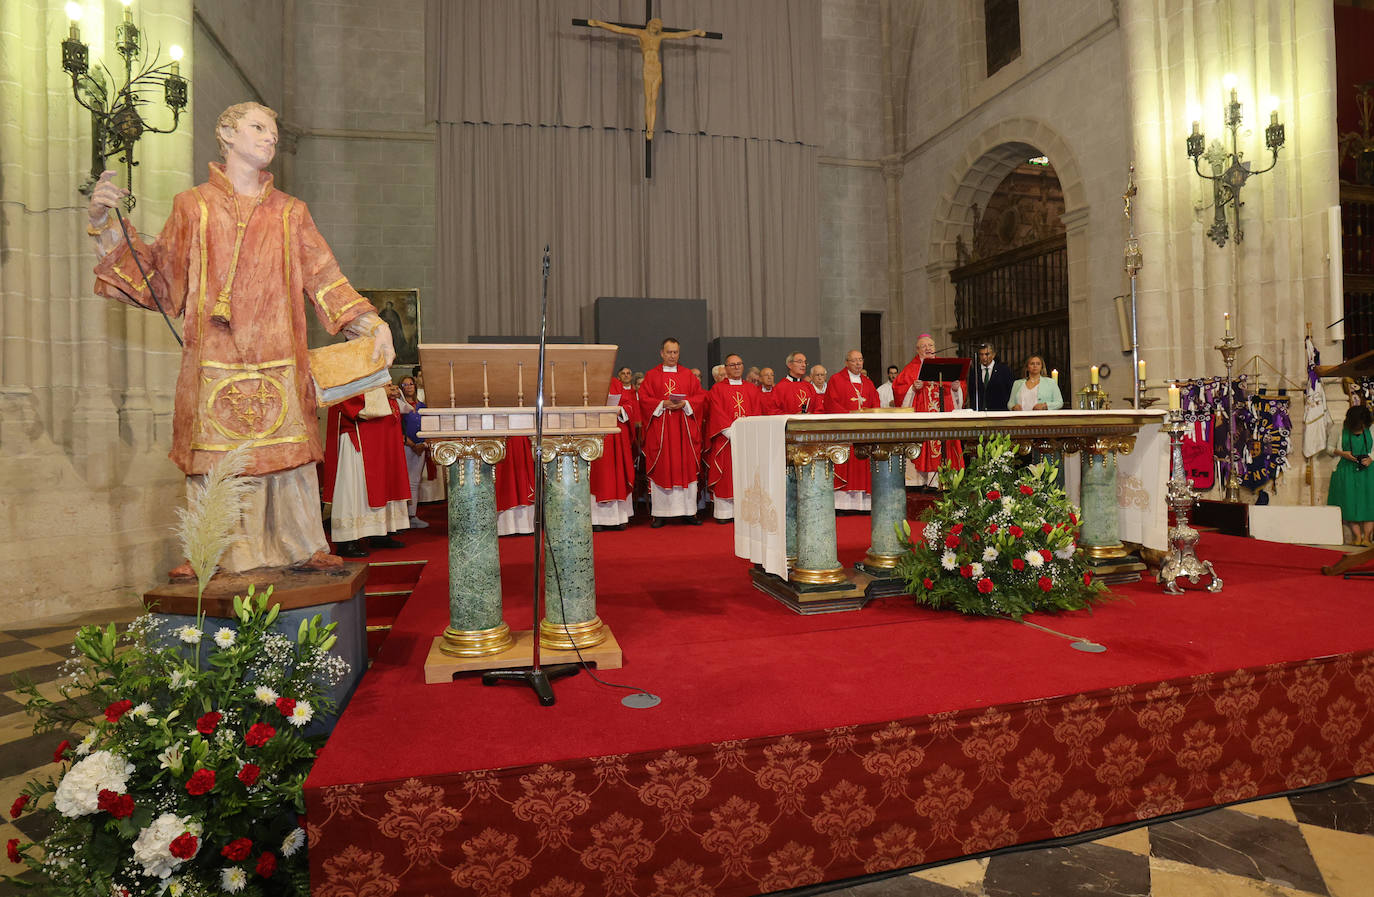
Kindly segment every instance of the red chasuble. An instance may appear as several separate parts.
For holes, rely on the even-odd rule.
[[[623,409],[628,420],[619,420],[619,432],[603,436],[603,451],[601,456],[590,464],[590,489],[595,502],[620,501],[629,497],[633,490],[635,475],[633,449],[633,426],[638,420],[639,411],[634,390],[625,388],[618,378],[612,377],[608,391],[609,396],[619,396],[619,407]]]
[[[822,413],[821,398],[809,380],[796,381],[787,379],[777,382],[771,395],[773,399],[768,414],[779,414]]]
[[[875,387],[866,376],[860,375],[860,383],[851,382],[849,370],[845,369],[833,375],[829,380],[823,398],[823,408],[826,413],[844,413],[879,408],[881,403]],[[840,491],[856,491],[871,492],[871,471],[868,458],[858,459],[852,452],[847,462],[835,466],[835,490]]]
[[[914,359],[903,368],[893,384],[894,406],[906,406],[908,392],[915,391],[911,406],[916,412],[936,412],[954,409],[955,405],[953,397],[954,383],[929,382],[916,380],[916,372],[920,365],[920,359]],[[935,472],[947,459],[953,469],[962,469],[964,465],[961,442],[957,440],[924,441],[921,453],[912,463],[915,469],[922,472]]]
[[[338,467],[339,438],[348,438],[362,456],[367,489],[368,506],[381,509],[390,501],[408,501],[411,497],[408,473],[403,452],[403,438],[398,405],[394,399],[389,399],[392,414],[372,419],[358,419],[365,405],[364,396],[357,396],[329,408],[324,478],[322,492],[324,500],[332,502]]]
[[[728,379],[715,384],[706,395],[705,404],[706,431],[708,436],[706,455],[707,481],[713,496],[724,499],[733,499],[732,453],[730,441],[723,433],[739,417],[763,415],[762,394],[758,388],[749,383],[731,384]]]
[[[668,372],[659,364],[647,372],[639,390],[641,417],[643,421],[645,465],[648,477],[662,489],[685,488],[697,482],[702,443],[701,432],[704,393],[697,378],[686,368],[679,365],[676,371]],[[664,410],[656,417],[654,412],[670,393],[684,395],[695,413],[688,415],[685,409]]]
[[[533,505],[535,497],[535,470],[530,438],[523,436],[511,436],[506,438],[506,457],[495,466],[495,480],[494,484],[496,508],[498,513],[524,505]]]

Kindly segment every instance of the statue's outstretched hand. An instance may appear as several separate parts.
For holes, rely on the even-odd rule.
[[[372,333],[375,345],[373,356],[374,361],[378,358],[384,358],[386,366],[390,366],[395,362],[396,353],[394,347],[392,334],[388,324],[379,318],[379,323]]]
[[[106,170],[101,175],[92,191],[88,209],[88,214],[91,226],[96,227],[104,223],[110,211],[128,194],[127,190],[112,182],[117,173],[112,170]]]

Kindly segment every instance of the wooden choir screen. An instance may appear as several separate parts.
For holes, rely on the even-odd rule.
[[[1343,359],[1349,360],[1374,349],[1374,187],[1344,184],[1340,185],[1342,231],[1342,253],[1345,337]]]

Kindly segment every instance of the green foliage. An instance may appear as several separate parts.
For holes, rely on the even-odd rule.
[[[252,589],[234,600],[235,627],[202,633],[202,625],[175,626],[153,615],[141,617],[121,637],[114,626],[85,626],[78,633],[55,701],[32,686],[23,688],[36,733],[86,731],[79,745],[55,744],[54,774],[28,782],[11,815],[47,814],[53,830],[37,844],[9,843],[9,855],[27,865],[40,893],[70,897],[235,894],[247,896],[308,894],[306,853],[297,815],[304,811],[302,785],[324,736],[305,737],[304,726],[333,707],[325,691],[346,676],[348,664],[328,651],[335,643],[334,624],[322,626],[319,616],[304,622],[294,638],[275,630],[279,606]]]
[[[905,552],[895,568],[919,603],[935,609],[948,609],[971,615],[1022,616],[1029,613],[1080,609],[1103,597],[1105,587],[1092,579],[1077,543],[1078,515],[1056,483],[1057,466],[1048,461],[1019,468],[1009,436],[995,433],[981,440],[967,470],[952,470],[947,462],[940,471],[941,480],[948,487],[942,498],[923,513],[921,530],[914,536],[908,523],[898,527]]]

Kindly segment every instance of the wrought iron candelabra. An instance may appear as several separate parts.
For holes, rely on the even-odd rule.
[[[1239,208],[1243,205],[1240,197],[1241,190],[1250,177],[1270,171],[1277,163],[1278,151],[1285,143],[1285,126],[1278,120],[1277,99],[1271,96],[1267,103],[1270,113],[1270,122],[1265,131],[1265,145],[1272,153],[1271,164],[1266,168],[1254,170],[1251,163],[1243,160],[1244,154],[1239,151],[1237,133],[1242,123],[1242,105],[1239,101],[1233,74],[1224,78],[1224,87],[1229,90],[1229,99],[1224,108],[1224,128],[1230,132],[1230,150],[1218,139],[1208,148],[1198,120],[1192,121],[1192,131],[1186,142],[1188,156],[1193,160],[1197,175],[1212,182],[1213,192],[1214,222],[1206,234],[1220,247],[1224,247],[1229,235],[1226,208],[1232,207],[1235,223],[1235,243],[1244,241]],[[1206,157],[1213,174],[1204,174],[1200,168],[1199,159]]]
[[[1205,590],[1215,593],[1221,591],[1224,582],[1216,574],[1211,563],[1197,558],[1195,547],[1200,537],[1198,531],[1190,525],[1189,516],[1195,502],[1195,493],[1185,474],[1182,456],[1183,434],[1186,428],[1181,410],[1170,410],[1165,428],[1170,438],[1171,476],[1167,486],[1167,502],[1174,515],[1174,523],[1168,530],[1169,553],[1157,573],[1157,579],[1167,594],[1182,594],[1183,590],[1178,584],[1178,580],[1185,577],[1196,586],[1205,575],[1211,578]]]
[[[130,0],[120,0],[124,3],[123,18],[116,28],[115,49],[123,59],[124,85],[116,90],[113,74],[102,63],[95,70],[90,67],[88,46],[82,42],[78,23],[82,10],[79,4],[70,1],[65,9],[71,21],[69,35],[61,43],[63,69],[71,76],[73,94],[77,102],[92,114],[92,159],[90,177],[80,190],[88,195],[103,171],[108,157],[118,154],[125,167],[127,194],[125,205],[129,211],[134,207],[133,170],[136,165],[135,146],[144,133],[170,133],[176,130],[180,115],[187,105],[188,80],[180,75],[181,48],[174,45],[169,49],[170,62],[159,65],[159,54],[145,61],[143,34],[133,20]],[[143,113],[151,102],[147,97],[161,87],[164,104],[172,113],[171,125],[161,128],[149,124]]]

